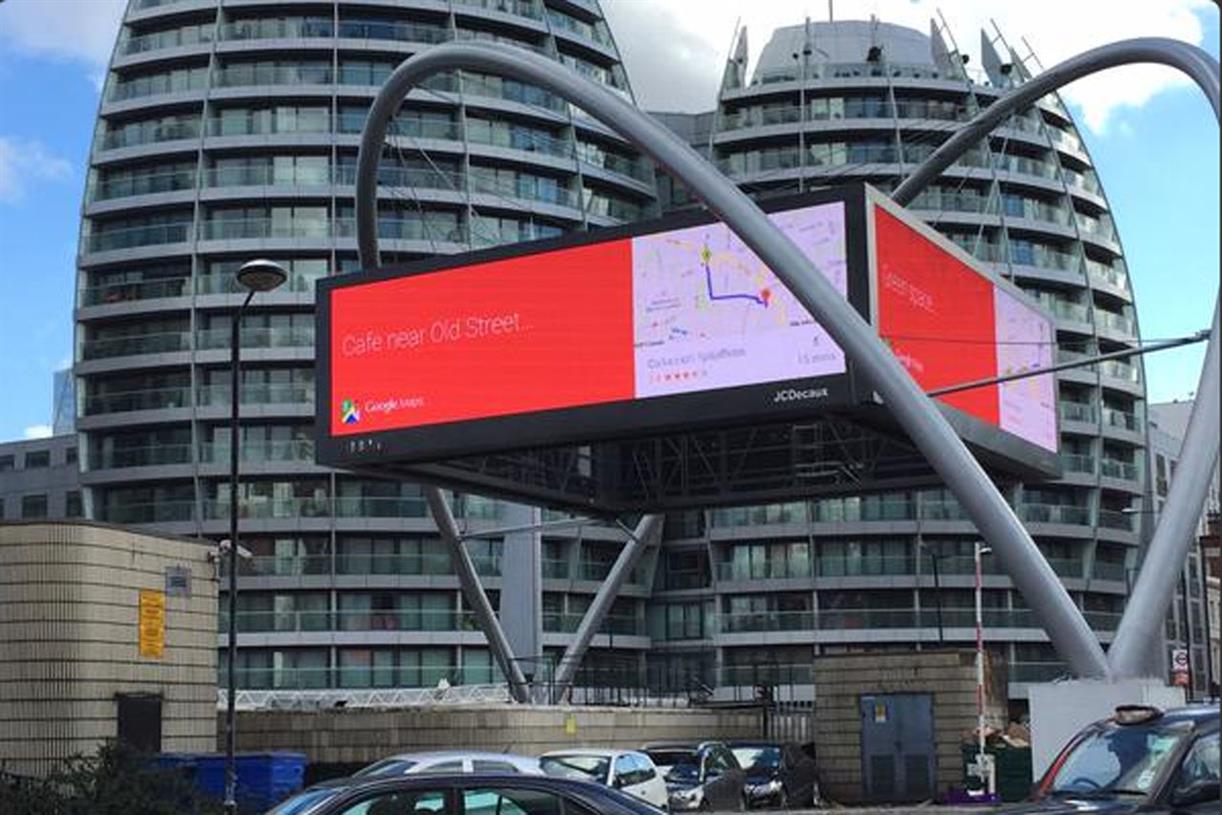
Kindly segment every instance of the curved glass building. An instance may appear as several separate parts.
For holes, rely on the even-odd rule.
[[[252,257],[273,257],[292,273],[285,287],[256,297],[246,313],[242,338],[242,544],[252,552],[239,580],[239,683],[248,688],[418,687],[500,681],[416,486],[327,471],[314,465],[313,281],[357,268],[353,192],[357,144],[368,105],[395,65],[422,46],[454,39],[498,39],[538,50],[627,95],[632,93],[597,0],[130,0],[103,91],[85,198],[79,256],[75,370],[85,511],[94,519],[213,539],[227,536],[229,507],[230,320],[241,302],[233,272]],[[659,690],[732,695],[763,681],[809,689],[810,663],[820,653],[972,642],[972,528],[948,493],[928,490],[676,514],[618,599],[587,660]],[[835,22],[779,29],[749,75],[742,41],[710,115],[666,118],[747,191],[760,197],[852,180],[891,188],[956,128],[1028,72],[1003,43],[984,41],[982,73],[969,72],[949,36],[873,22]],[[410,95],[396,122],[381,165],[379,233],[389,263],[656,215],[654,170],[612,133],[553,96],[516,82],[466,72],[437,77]],[[1066,107],[1050,96],[1008,122],[946,172],[913,206],[941,231],[1044,303],[1056,315],[1062,359],[1135,345],[1140,337],[1123,254],[1100,182]],[[1008,488],[1017,510],[1105,643],[1117,623],[1141,540],[1136,509],[1146,495],[1144,379],[1139,357],[1058,374],[1065,477],[1056,483]],[[547,528],[537,546],[542,653],[562,650],[621,548],[622,531],[591,525]],[[986,639],[1010,664],[1011,694],[1064,671],[1009,579],[990,568],[985,580]],[[512,544],[496,536],[468,543],[495,604],[508,595],[501,569]],[[457,507],[466,529],[513,527],[520,515],[495,502],[460,496]]]
[[[90,161],[79,250],[76,349],[82,476],[90,518],[215,539],[227,536],[229,508],[230,321],[241,299],[233,274],[245,260],[269,256],[291,272],[286,286],[255,298],[244,319],[240,384],[243,544],[254,556],[244,567],[240,600],[240,680],[243,687],[414,686],[492,680],[490,654],[463,608],[457,584],[416,487],[339,475],[314,465],[313,283],[318,277],[357,268],[353,190],[358,141],[368,106],[398,62],[429,44],[464,39],[502,41],[539,51],[630,97],[614,41],[594,0],[130,0],[107,74]],[[468,72],[435,77],[403,105],[381,166],[380,229],[384,260],[391,262],[621,222],[655,210],[653,171],[608,130],[552,95],[517,82]],[[553,641],[571,630],[623,538],[591,532],[544,543],[548,586],[544,625]],[[644,645],[643,587],[616,607],[617,645]],[[471,544],[494,599],[499,589],[500,541]],[[469,525],[496,524],[498,504],[465,499],[459,511]]]
[[[663,640],[651,655],[659,673],[697,671],[722,685],[750,685],[762,678],[802,684],[813,654],[853,650],[913,648],[974,642],[973,527],[945,491],[913,491],[689,514],[668,524],[653,602]],[[982,36],[982,71],[971,71],[948,34],[935,25],[929,34],[876,21],[847,21],[778,28],[749,73],[744,32],[727,67],[714,113],[680,118],[676,126],[744,189],[758,198],[853,180],[891,190],[959,126],[1029,73],[1002,40]],[[1140,335],[1122,249],[1105,195],[1070,113],[1055,95],[1011,118],[949,169],[910,206],[938,230],[1041,302],[1056,318],[1059,360],[1135,346]],[[1011,502],[1105,644],[1116,627],[1139,551],[1142,496],[1146,493],[1144,378],[1139,356],[1131,362],[1112,361],[1058,373],[1064,478],[1054,483],[1010,488]],[[1023,696],[1026,682],[1052,679],[1065,671],[1022,598],[986,559],[985,640],[1010,663],[1011,696]]]

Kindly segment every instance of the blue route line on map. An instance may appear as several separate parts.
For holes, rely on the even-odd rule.
[[[710,300],[721,300],[746,299],[754,302],[763,307],[767,308],[767,303],[760,297],[756,295],[743,293],[718,295],[714,293],[710,267],[706,259],[702,263],[705,272],[706,278],[707,289]]]

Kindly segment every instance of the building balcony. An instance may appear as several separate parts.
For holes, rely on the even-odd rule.
[[[94,253],[186,242],[191,239],[191,221],[177,223],[107,229],[90,234],[83,239],[88,252]]]
[[[308,406],[313,409],[315,398],[315,390],[313,384],[279,384],[245,383],[240,386],[241,405],[297,405]],[[196,388],[197,404],[201,407],[229,407],[231,400],[231,387],[227,384],[222,385],[202,385]]]
[[[194,120],[178,121],[163,124],[157,123],[136,129],[123,128],[105,133],[97,144],[99,150],[106,151],[160,144],[177,141],[198,140],[201,132],[198,116]]]
[[[336,556],[335,563],[336,574],[346,576],[370,576],[393,575],[416,576],[455,576],[451,556],[443,553],[410,553],[362,554],[341,552]],[[471,559],[480,576],[498,577],[502,574],[501,556],[472,554]]]
[[[716,564],[716,570],[719,581],[726,582],[765,580],[810,578],[812,574],[811,562],[804,560],[793,561],[783,560],[765,560],[750,563],[734,562],[721,562]]]
[[[1105,477],[1129,481],[1136,481],[1140,479],[1139,471],[1138,467],[1134,464],[1127,462],[1104,458],[1100,462],[1100,474]]]
[[[1094,405],[1086,403],[1060,401],[1059,406],[1060,417],[1063,422],[1071,422],[1083,424],[1094,425],[1098,423],[1098,413]]]
[[[1094,475],[1097,473],[1097,461],[1094,456],[1082,454],[1061,453],[1060,458],[1063,468],[1066,473],[1072,473]]]
[[[191,338],[189,332],[165,332],[158,333],[99,338],[84,341],[81,345],[80,360],[87,361],[107,358],[155,354],[165,354],[191,350]]]
[[[119,303],[189,296],[190,292],[189,286],[190,278],[186,276],[127,282],[120,282],[84,287],[79,292],[79,303],[82,307],[111,305]]]
[[[104,445],[101,449],[91,451],[89,458],[89,470],[188,464],[192,462],[192,449],[190,444],[159,444],[108,450]]]
[[[720,633],[727,634],[758,632],[797,631],[813,632],[815,628],[815,616],[813,611],[769,611],[745,613],[724,613],[717,616]]]
[[[645,624],[638,617],[627,615],[608,615],[604,621],[603,626],[595,633],[628,636],[646,636]],[[575,633],[585,615],[580,613],[543,612],[543,631],[550,633]]]
[[[240,331],[240,347],[243,351],[258,348],[314,348],[315,334],[313,326],[248,327],[243,326]],[[199,351],[222,349],[229,350],[231,345],[232,331],[230,327],[197,331],[196,336],[196,347]]]
[[[196,171],[193,169],[120,176],[110,179],[105,178],[92,189],[89,201],[106,201],[130,197],[189,190],[195,189],[197,178]]]
[[[127,525],[162,524],[180,522],[190,522],[194,520],[195,501],[174,500],[142,503],[103,504],[96,508],[97,520],[114,524]]]
[[[239,458],[241,462],[250,464],[297,463],[314,464],[315,459],[314,442],[312,437],[282,441],[254,440],[243,440],[239,447]],[[228,443],[202,443],[199,445],[200,463],[205,464],[228,465],[230,458],[230,447]]]
[[[1022,503],[1017,508],[1017,515],[1024,521],[1036,523],[1050,523],[1083,526],[1088,526],[1092,525],[1090,508],[1085,506],[1026,503]]]
[[[189,387],[169,387],[160,388],[87,394],[84,403],[84,416],[137,411],[188,408],[191,403],[191,391]]]

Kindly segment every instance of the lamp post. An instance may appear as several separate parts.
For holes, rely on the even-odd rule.
[[[986,753],[985,732],[985,702],[982,591],[982,556],[993,551],[978,539],[974,544],[976,652],[976,670],[977,738],[977,766],[985,793],[991,797],[996,789],[992,764]]]
[[[231,334],[231,360],[230,479],[229,499],[230,529],[228,556],[228,611],[226,739],[226,772],[224,810],[231,815],[237,812],[236,796],[236,730],[235,713],[236,691],[237,577],[239,548],[238,525],[240,366],[240,327],[242,315],[256,293],[271,291],[284,283],[288,276],[284,268],[271,260],[255,259],[242,265],[235,276],[239,285],[247,290],[246,298],[233,315]]]

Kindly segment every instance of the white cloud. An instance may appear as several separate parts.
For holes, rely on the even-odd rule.
[[[28,440],[46,438],[53,436],[53,428],[49,425],[33,425],[25,428],[23,434],[24,438]]]
[[[108,63],[127,0],[8,0],[0,3],[0,42],[10,45],[16,50],[29,55],[82,61],[93,66],[104,66]]]
[[[712,108],[737,18],[748,29],[752,66],[775,27],[800,24],[808,14],[815,20],[827,20],[827,3],[804,0],[773,0],[747,5],[738,0],[701,0],[696,14],[691,0],[604,0],[603,6],[624,57],[639,102],[647,109],[696,111]],[[926,31],[940,8],[962,50],[972,56],[971,66],[979,66],[980,30],[993,32],[992,19],[1021,56],[1026,55],[1025,38],[1045,66],[1051,66],[1088,48],[1131,37],[1169,37],[1200,46],[1205,35],[1200,15],[1219,14],[1211,0],[1027,0],[1021,3],[982,3],[977,0],[872,0],[835,4],[836,19],[868,19],[872,13],[884,21]],[[1112,118],[1125,107],[1141,107],[1159,92],[1188,83],[1179,73],[1161,66],[1132,66],[1108,71],[1073,83],[1062,92],[1067,101],[1080,108],[1084,124],[1097,133],[1105,131]]]
[[[0,203],[16,203],[24,197],[31,182],[44,181],[61,181],[72,177],[72,165],[68,160],[54,154],[36,140],[0,136]]]

